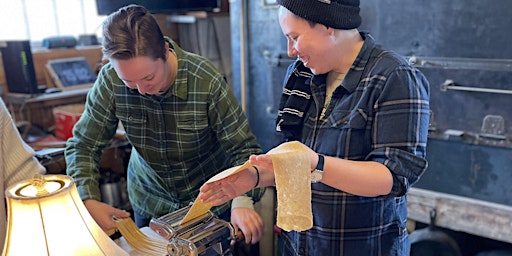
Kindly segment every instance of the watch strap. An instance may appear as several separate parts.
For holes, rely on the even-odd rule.
[[[311,181],[312,183],[316,183],[322,180],[323,175],[324,171],[324,156],[319,154],[318,155],[318,162],[316,168],[312,171],[311,176]]]
[[[317,165],[315,169],[317,171],[323,172],[324,170],[324,156],[319,154],[318,155],[318,161]]]

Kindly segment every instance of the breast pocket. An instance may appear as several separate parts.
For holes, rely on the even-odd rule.
[[[207,119],[205,118],[195,118],[193,119],[183,119],[177,121],[177,127],[178,131],[177,133],[179,137],[178,140],[183,142],[192,143],[203,143],[208,141],[210,132]]]
[[[116,115],[118,118],[122,123],[124,128],[128,135],[129,134],[141,134],[146,130],[147,120],[146,115],[141,111],[130,109],[118,109],[120,110],[116,111]]]
[[[331,141],[336,144],[332,146],[332,150],[335,150],[339,156],[343,156],[352,159],[359,159],[364,158],[371,148],[371,125],[367,115],[361,108],[353,111],[340,110],[332,112],[325,124],[324,122],[322,132],[323,132],[322,136],[329,138],[328,142]]]

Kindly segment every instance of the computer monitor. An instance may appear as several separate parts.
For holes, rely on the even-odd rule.
[[[30,44],[30,40],[21,40],[17,41],[0,41],[0,51],[2,58],[6,81],[9,93],[35,94],[39,94],[37,83],[31,50]]]

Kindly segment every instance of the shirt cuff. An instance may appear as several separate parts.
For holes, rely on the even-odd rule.
[[[253,199],[245,195],[243,195],[233,199],[231,205],[231,209],[240,208],[245,208],[254,209],[254,204]]]

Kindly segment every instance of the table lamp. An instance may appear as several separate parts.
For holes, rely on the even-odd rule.
[[[79,196],[74,181],[67,175],[43,175],[32,179],[26,180],[8,187],[6,191],[6,198],[8,213],[8,221],[5,245],[2,255],[50,255],[54,256],[85,255],[128,255],[128,253],[121,249],[97,224],[88,212]]]

